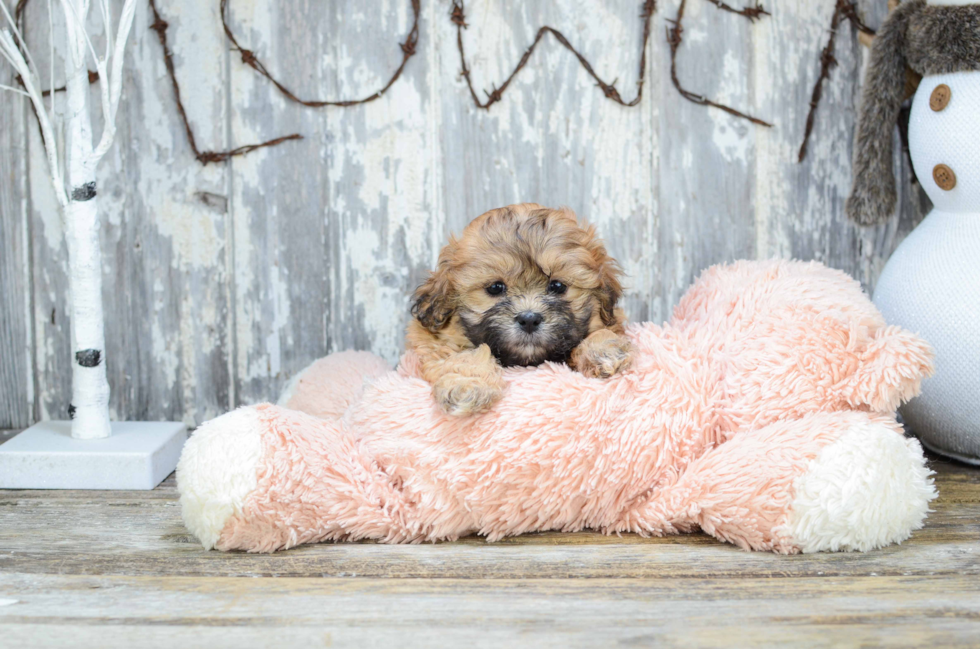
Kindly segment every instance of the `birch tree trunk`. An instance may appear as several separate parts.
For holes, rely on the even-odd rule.
[[[93,152],[84,20],[89,6],[87,0],[62,0],[74,4],[75,15],[81,18],[68,24],[69,54],[66,58],[67,124],[66,164],[69,190],[69,201],[65,209],[66,236],[69,259],[69,290],[71,298],[71,326],[73,365],[73,392],[70,410],[72,438],[80,439],[106,438],[111,435],[108,406],[110,392],[105,369],[104,318],[102,300],[102,260],[99,235],[100,231],[95,170],[98,159]]]
[[[24,90],[5,86],[0,89],[17,92],[30,98],[41,129],[52,183],[64,216],[69,265],[70,314],[73,362],[72,399],[69,409],[72,437],[79,439],[97,439],[111,436],[108,407],[110,393],[105,366],[104,318],[102,300],[102,261],[96,179],[97,164],[113,142],[117,109],[121,94],[125,49],[135,12],[135,0],[125,0],[120,13],[118,31],[113,39],[110,0],[97,0],[104,26],[105,54],[100,59],[85,29],[92,0],[61,0],[65,18],[68,53],[64,58],[66,83],[66,128],[65,167],[67,171],[67,192],[55,132],[51,125],[54,118],[53,102],[50,114],[44,103],[38,72],[22,35],[4,0],[0,0],[0,15],[7,26],[0,25],[0,53],[18,72]],[[97,67],[104,129],[97,146],[93,146],[87,58],[89,54]],[[50,78],[53,96],[53,60]]]

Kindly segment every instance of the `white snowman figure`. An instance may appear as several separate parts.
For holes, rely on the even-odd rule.
[[[892,132],[904,95],[906,65],[923,77],[913,100],[909,128],[909,148],[915,172],[935,207],[892,255],[877,284],[873,299],[887,321],[922,335],[936,350],[936,374],[924,382],[922,394],[900,410],[908,427],[932,450],[971,463],[980,464],[980,4],[974,0],[906,0],[889,17],[874,40],[855,141],[854,187],[846,208],[853,219],[866,224],[880,222],[894,212],[895,186],[891,165]]]

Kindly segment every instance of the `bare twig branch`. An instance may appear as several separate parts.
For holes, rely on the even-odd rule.
[[[301,135],[293,134],[260,143],[247,145],[230,150],[218,151],[211,150],[203,151],[199,148],[182,100],[180,86],[177,80],[175,70],[172,53],[168,46],[167,35],[168,24],[162,17],[157,9],[155,0],[149,0],[149,5],[155,21],[149,28],[156,32],[163,51],[165,66],[173,89],[178,112],[185,130],[188,142],[195,157],[199,162],[205,165],[212,162],[223,162],[234,156],[241,156],[260,148],[275,146],[285,141],[302,139]],[[222,9],[225,1],[222,0]]]
[[[465,9],[463,0],[453,0],[453,7],[450,18],[457,28],[457,47],[459,52],[461,65],[461,74],[465,80],[474,103],[477,107],[487,110],[495,103],[499,102],[512,81],[525,66],[539,43],[546,34],[550,34],[576,57],[582,67],[594,79],[606,98],[626,107],[636,106],[641,103],[646,65],[646,46],[649,39],[651,19],[656,9],[656,0],[645,0],[641,6],[640,18],[643,22],[643,34],[640,47],[639,68],[636,96],[628,102],[623,99],[615,86],[615,81],[607,82],[598,75],[591,64],[568,40],[560,31],[549,26],[543,26],[538,30],[534,39],[510,74],[498,88],[494,84],[492,92],[484,91],[488,98],[482,102],[474,87],[466,59],[462,35],[463,30],[468,26],[465,20]]]
[[[48,90],[44,90],[42,93],[43,96],[48,97],[55,93],[66,92],[66,86],[61,86]],[[88,71],[88,79],[90,84],[93,84],[99,81],[100,77],[97,71]],[[15,78],[18,83],[23,83],[19,74]]]
[[[869,36],[874,36],[876,32],[864,23],[857,13],[857,8],[854,2],[847,0],[839,0],[838,4],[838,8],[842,16],[846,18],[858,31]]]
[[[616,86],[616,81],[608,82],[599,76],[588,59],[572,45],[562,32],[549,26],[541,27],[513,70],[500,85],[484,92],[486,99],[481,99],[472,83],[471,72],[466,59],[462,33],[466,26],[464,0],[453,0],[450,18],[457,28],[457,43],[463,76],[476,107],[487,109],[499,101],[516,76],[526,65],[544,36],[550,34],[564,47],[572,53],[608,99],[627,107],[638,105],[642,99],[646,70],[646,48],[651,30],[652,17],[656,9],[656,0],[643,0],[639,17],[643,23],[636,96],[629,101],[624,100]],[[275,77],[253,51],[242,46],[230,25],[228,16],[229,0],[220,0],[220,11],[223,29],[233,48],[240,53],[243,62],[266,78],[289,100],[310,107],[346,107],[371,102],[381,97],[399,79],[411,57],[416,53],[420,32],[420,0],[409,0],[414,19],[406,40],[400,46],[403,54],[401,63],[381,89],[361,99],[302,99]],[[133,17],[126,2],[114,43],[111,31],[111,20],[107,0],[99,0],[107,35],[107,53],[105,58],[99,59],[85,33],[86,44],[95,59],[97,70],[89,73],[90,84],[104,77],[110,81],[103,85],[103,108],[109,124],[114,123],[122,80],[116,69],[121,69],[122,58],[119,54]],[[218,162],[262,148],[301,138],[297,133],[224,151],[203,151],[199,148],[184,105],[166,33],[168,24],[161,16],[154,0],[148,0],[154,21],[151,27],[157,34],[163,50],[165,64],[173,89],[178,110],[190,146],[196,158],[203,164]],[[682,97],[696,104],[716,108],[761,126],[770,127],[769,123],[684,88],[677,73],[677,55],[683,39],[682,21],[687,0],[682,0],[676,17],[667,33],[671,57],[671,81]],[[759,3],[739,9],[722,0],[706,0],[721,10],[741,16],[753,21],[771,14]],[[15,24],[20,22],[29,0],[18,0],[15,11]],[[96,152],[104,153],[113,133],[111,129],[104,132]],[[42,93],[46,97],[65,88],[58,86]],[[852,10],[847,17],[865,29]],[[113,68],[110,72],[104,68],[110,58]],[[70,6],[71,0],[60,0]]]
[[[43,97],[38,86],[38,78],[22,53],[9,30],[5,28],[0,31],[0,51],[11,64],[19,76],[26,93],[30,97],[32,106],[37,117],[45,147],[49,166],[49,172],[59,204],[63,207],[68,204],[68,198],[66,193],[57,144],[49,115],[44,109]],[[0,0],[0,6],[4,6],[4,13],[8,15],[4,3]]]
[[[73,0],[60,0],[65,11],[66,19],[71,18],[67,22],[66,28],[69,38],[69,44],[72,45],[77,42],[77,46],[69,47],[69,52],[77,65],[83,64],[84,58],[83,45],[87,48],[99,71],[100,71],[100,59],[97,54],[86,28],[85,29],[86,16],[78,14]],[[82,35],[79,39],[71,34],[75,30]]]
[[[21,10],[22,4],[26,6],[27,0],[22,0],[15,9],[14,17],[11,16],[5,2],[0,0],[0,7],[18,46],[27,64],[27,71],[39,78],[36,66],[24,39],[19,24],[19,15],[18,11]]]
[[[772,15],[763,8],[761,4],[756,3],[754,6],[741,9],[734,8],[721,0],[706,0],[720,9],[732,13],[748,18],[751,21],[758,19],[763,15]]]
[[[414,18],[413,23],[405,42],[400,44],[403,55],[401,63],[383,87],[365,98],[350,100],[309,100],[300,98],[271,74],[264,64],[252,50],[242,47],[228,21],[228,0],[221,0],[220,11],[224,32],[235,50],[239,52],[243,62],[271,81],[278,90],[291,101],[308,107],[351,106],[371,102],[381,97],[400,77],[408,61],[416,52],[419,36],[420,0],[410,0]],[[203,151],[199,148],[185,108],[182,101],[180,87],[176,77],[172,54],[168,46],[166,35],[168,24],[161,16],[154,0],[148,0],[154,17],[152,28],[158,35],[164,54],[165,63],[174,93],[178,111],[185,129],[189,144],[197,160],[204,164],[224,161],[232,157],[245,155],[257,149],[274,146],[290,140],[302,139],[301,135],[293,134],[276,138],[265,142],[247,145],[224,151]]]
[[[49,32],[49,89],[48,93],[49,99],[49,110],[50,114],[54,115],[54,96],[55,92],[54,85],[54,63],[55,59],[54,34],[54,24],[52,6],[52,0],[47,0],[47,8]],[[19,13],[15,19],[20,20]]]
[[[771,124],[753,116],[744,113],[726,105],[718,103],[704,96],[685,89],[680,82],[677,71],[677,53],[683,41],[683,28],[682,24],[687,0],[681,0],[675,20],[668,20],[674,26],[667,30],[667,40],[670,48],[671,62],[671,80],[681,96],[695,104],[717,108],[736,117],[744,119],[760,126],[771,127]],[[747,16],[751,21],[755,18]],[[737,11],[733,13],[741,13]]]
[[[10,91],[15,93],[29,98],[30,94],[23,90],[22,89],[6,85],[7,84],[0,84],[0,89]]]
[[[344,107],[367,103],[378,99],[399,79],[409,60],[416,52],[419,36],[420,0],[409,0],[414,17],[412,26],[404,43],[399,44],[403,54],[401,63],[384,86],[374,93],[361,99],[341,100],[303,99],[299,97],[274,77],[252,50],[242,47],[236,37],[228,21],[227,12],[228,0],[220,0],[220,11],[224,32],[233,46],[240,54],[243,63],[251,67],[274,84],[281,93],[293,102],[309,107],[317,108],[331,106]]]
[[[110,61],[104,62],[100,69],[100,74],[107,74],[100,84],[103,96],[104,128],[100,141],[93,152],[97,159],[102,157],[111,145],[116,131],[115,122],[121,95],[122,81],[122,72],[125,50],[135,13],[135,0],[126,0],[121,12],[120,20]],[[105,27],[108,34],[111,29],[111,23],[109,19],[107,10]],[[106,65],[111,65],[111,70],[106,69]],[[107,40],[112,38],[107,35]]]
[[[798,162],[803,162],[807,154],[809,141],[811,137],[815,122],[815,116],[822,98],[823,84],[829,79],[832,68],[836,67],[837,63],[834,53],[838,31],[842,18],[846,18],[860,33],[872,36],[876,33],[861,21],[857,15],[854,3],[848,0],[836,0],[835,10],[832,14],[829,39],[820,56],[820,72],[812,90],[809,110],[806,122],[803,140],[798,155]]]

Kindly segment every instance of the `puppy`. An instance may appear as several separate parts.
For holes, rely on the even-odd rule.
[[[486,411],[501,397],[503,386],[501,367],[537,365],[546,361],[566,363],[587,376],[605,378],[627,369],[631,360],[630,344],[624,335],[625,316],[616,304],[621,296],[620,271],[591,226],[583,226],[569,209],[554,210],[527,203],[492,210],[475,219],[441,251],[436,269],[415,292],[406,345],[420,357],[422,376],[432,385],[434,397],[447,414],[459,416]]]

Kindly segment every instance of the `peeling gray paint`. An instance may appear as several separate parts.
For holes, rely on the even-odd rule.
[[[203,145],[217,150],[299,131],[305,139],[202,168],[187,147],[145,5],[138,8],[116,142],[99,171],[99,195],[104,204],[105,300],[112,415],[122,419],[176,419],[197,424],[236,405],[274,399],[287,380],[316,357],[347,348],[372,349],[394,363],[401,350],[410,294],[432,265],[447,236],[487,209],[521,200],[568,206],[595,224],[629,275],[624,305],[634,320],[662,320],[703,267],[739,257],[791,256],[822,261],[851,273],[870,289],[889,254],[921,217],[918,195],[909,188],[907,162],[897,156],[905,186],[900,215],[876,229],[860,230],[846,221],[842,207],[850,182],[851,140],[863,54],[850,28],[844,26],[806,163],[794,162],[833,2],[772,2],[772,15],[752,24],[703,2],[690,2],[679,71],[687,86],[776,123],[767,130],[681,100],[670,83],[664,21],[675,14],[678,0],[660,1],[648,49],[648,75],[643,103],[631,110],[607,102],[569,52],[546,41],[490,113],[473,107],[460,75],[455,32],[445,1],[423,0],[420,45],[401,79],[378,101],[356,108],[311,110],[289,103],[226,48],[215,1],[171,0],[164,9],[189,116]],[[67,417],[71,363],[62,223],[47,183],[41,148],[20,98],[4,95],[0,104],[0,233],[3,237],[0,283],[4,312],[0,333],[0,427],[24,426],[36,417]],[[244,45],[255,49],[288,86],[304,97],[360,97],[375,90],[402,58],[398,47],[411,21],[408,2],[235,0],[230,17]],[[503,80],[542,23],[560,28],[627,96],[635,86],[639,33],[638,0],[525,2],[514,0],[468,0],[466,44],[477,89]],[[881,24],[883,3],[861,2],[869,24]],[[31,42],[41,42],[45,32],[32,29]]]

